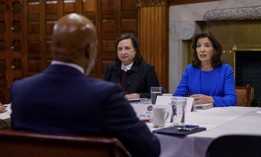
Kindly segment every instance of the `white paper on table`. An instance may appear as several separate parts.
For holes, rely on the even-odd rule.
[[[149,120],[151,118],[153,106],[152,104],[142,103],[130,103],[136,113],[137,117],[141,120]]]
[[[154,105],[146,103],[131,103],[131,105],[136,113],[137,117],[141,120],[150,120],[150,119],[152,116],[152,109],[155,107],[166,108],[166,109],[169,113],[169,115],[166,121],[166,123],[170,123],[172,111],[171,105],[158,105],[156,104]]]
[[[11,110],[11,105],[9,104],[4,104],[5,107],[6,105],[6,109],[7,111],[3,113],[0,113],[0,119],[5,119],[10,118]]]

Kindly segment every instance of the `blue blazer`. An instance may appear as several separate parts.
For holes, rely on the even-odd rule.
[[[204,80],[202,81],[208,84],[209,84],[209,90],[210,95],[208,96],[212,96],[214,100],[214,106],[216,107],[229,106],[235,106],[237,98],[236,95],[234,77],[233,69],[230,65],[226,64],[222,64],[222,65],[214,69],[213,74],[213,78],[211,82],[208,80]],[[190,94],[202,94],[200,90],[200,75],[201,71],[200,68],[196,68],[191,65],[193,64],[189,64],[186,68],[182,76],[180,83],[177,88],[173,95],[176,96],[187,96]]]
[[[24,79],[15,81],[11,89],[11,98],[12,110],[11,117],[12,128],[16,130],[27,131],[32,131],[45,133],[64,134],[90,136],[105,136],[118,138],[130,152],[132,156],[152,156],[157,157],[160,153],[160,146],[157,137],[153,135],[144,122],[140,121],[137,117],[135,112],[129,103],[124,97],[125,94],[118,85],[100,80],[96,80],[85,76],[76,69],[68,66],[60,65],[50,65],[43,73]]]

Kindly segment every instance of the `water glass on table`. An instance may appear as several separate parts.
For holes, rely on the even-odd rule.
[[[158,95],[162,95],[162,87],[151,87],[151,103],[154,104],[156,103],[156,100]]]
[[[187,98],[179,97],[178,98],[174,97],[175,98],[171,98],[172,112],[172,119],[174,126],[178,126],[183,127],[185,126],[185,116],[186,108]]]

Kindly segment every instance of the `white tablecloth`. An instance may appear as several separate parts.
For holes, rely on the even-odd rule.
[[[206,150],[211,142],[216,138],[223,135],[236,134],[240,134],[261,135],[261,108],[247,107],[224,107],[220,108],[214,108],[206,110],[197,110],[196,112],[186,113],[186,124],[193,124],[202,126],[208,129],[205,131],[189,135],[183,138],[179,137],[157,134],[161,144],[161,157],[205,157]],[[156,128],[151,128],[150,124],[147,124],[152,130]]]

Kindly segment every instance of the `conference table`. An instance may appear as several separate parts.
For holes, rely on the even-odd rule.
[[[155,134],[159,139],[161,146],[161,153],[160,157],[204,157],[208,147],[211,142],[218,137],[225,135],[236,134],[259,135],[261,136],[261,108],[255,107],[217,107],[203,110],[198,110],[191,112],[187,112],[185,118],[185,124],[199,125],[201,127],[206,127],[208,130],[188,135],[183,137],[177,136],[160,134],[156,133]],[[131,104],[136,112],[143,104],[147,108],[152,104],[144,104],[135,103]],[[10,118],[10,106],[8,106],[8,112],[0,115],[0,119]],[[146,123],[152,132],[157,129],[162,129],[160,128],[154,128],[150,122]],[[164,126],[167,127],[174,125],[171,123],[168,123]]]
[[[208,147],[212,141],[218,137],[225,135],[236,134],[259,135],[261,136],[261,108],[255,107],[216,107],[212,108],[203,110],[197,110],[193,112],[187,112],[185,118],[185,124],[199,125],[201,127],[206,127],[207,130],[200,132],[181,137],[173,135],[167,135],[155,133],[158,138],[159,138],[161,146],[161,153],[160,157],[204,157]],[[148,127],[153,131],[160,128],[154,128],[151,123],[147,123]],[[139,105],[147,105],[145,104],[134,104],[134,109]],[[168,123],[164,126],[167,127],[171,126],[174,124]]]

